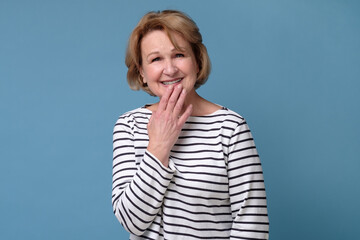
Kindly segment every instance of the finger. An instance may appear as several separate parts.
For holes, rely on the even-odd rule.
[[[151,124],[156,113],[156,111],[153,111],[149,119],[148,124]]]
[[[155,113],[155,111],[151,113],[153,114],[151,115],[147,124],[147,129],[149,129],[149,128],[152,124]]]
[[[186,96],[187,93],[185,89],[183,89],[180,94],[180,95],[177,100],[175,107],[174,105],[173,115],[176,117],[178,117],[181,113]]]
[[[158,105],[158,110],[163,111],[165,111],[167,106],[167,104],[172,92],[173,92],[173,86],[168,86],[164,94],[160,99],[159,106]]]
[[[182,128],[185,123],[190,116],[192,112],[193,108],[192,104],[190,104],[186,109],[182,116],[179,118],[178,122],[178,126]]]
[[[173,112],[175,105],[177,105],[179,97],[181,94],[182,90],[182,86],[180,85],[179,85],[175,87],[168,101],[166,108],[167,111],[172,112]],[[177,114],[176,117],[178,116]]]

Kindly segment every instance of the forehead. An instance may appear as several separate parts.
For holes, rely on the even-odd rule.
[[[190,43],[186,40],[179,34],[174,32],[170,33],[170,35],[172,39],[170,39],[168,35],[165,31],[159,30],[153,30],[145,35],[142,39],[140,45],[141,43],[141,51],[144,52],[150,51],[157,50],[177,49],[185,51],[190,48]]]

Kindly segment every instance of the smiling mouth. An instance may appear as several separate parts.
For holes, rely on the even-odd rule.
[[[184,78],[180,78],[172,81],[168,81],[162,82],[162,84],[167,85],[169,85],[174,84],[179,82]]]

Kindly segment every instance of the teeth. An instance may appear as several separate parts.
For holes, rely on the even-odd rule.
[[[161,82],[165,85],[170,85],[181,81],[183,79],[181,78],[173,81],[163,82]]]

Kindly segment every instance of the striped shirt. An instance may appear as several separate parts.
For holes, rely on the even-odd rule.
[[[251,134],[247,124],[241,116],[231,110],[223,108],[211,114],[203,116],[191,116],[186,122],[176,143],[170,152],[169,167],[164,167],[156,157],[146,150],[148,144],[147,125],[152,112],[146,108],[142,107],[126,113],[119,117],[115,125],[113,135],[113,178],[112,199],[113,211],[119,221],[130,234],[130,239],[190,239],[268,239],[269,227],[264,183],[262,169],[258,154]]]

